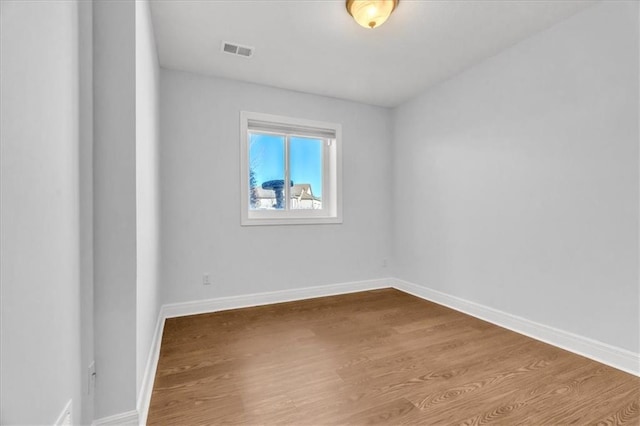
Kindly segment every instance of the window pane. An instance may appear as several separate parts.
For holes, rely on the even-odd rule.
[[[291,137],[289,145],[289,159],[291,180],[293,181],[293,186],[290,193],[290,209],[322,209],[322,198],[323,190],[322,186],[323,178],[322,174],[323,166],[323,151],[324,141],[321,139],[316,139],[295,137]]]
[[[284,148],[285,140],[284,136],[254,133],[249,133],[249,204],[251,210],[266,209],[285,209],[284,199],[285,195],[284,186],[285,171],[284,162]]]

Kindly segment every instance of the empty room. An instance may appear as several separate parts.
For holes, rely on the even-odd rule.
[[[627,0],[0,0],[0,425],[369,425],[640,425],[640,1]]]

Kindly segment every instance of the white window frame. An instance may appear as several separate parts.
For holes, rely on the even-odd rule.
[[[341,124],[324,122],[269,114],[240,111],[240,168],[241,222],[241,226],[264,225],[325,224],[331,224],[342,223],[342,129]],[[323,182],[322,209],[250,210],[249,175],[249,134],[252,130],[259,133],[269,133],[281,135],[318,138],[326,140],[323,152]],[[285,181],[289,176],[289,160],[285,157]],[[285,203],[289,204],[288,189]],[[317,135],[328,135],[323,137]]]

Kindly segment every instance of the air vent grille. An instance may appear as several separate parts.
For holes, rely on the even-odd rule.
[[[238,49],[237,54],[241,56],[250,57],[252,54],[252,49],[245,47],[240,47],[239,45]]]
[[[223,47],[223,51],[229,53],[236,54],[238,49],[238,46],[227,43],[225,43]]]
[[[226,53],[247,58],[252,57],[254,48],[246,46],[239,45],[234,43],[226,42],[222,42],[222,52]]]

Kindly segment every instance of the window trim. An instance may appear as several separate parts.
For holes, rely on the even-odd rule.
[[[240,111],[240,174],[241,226],[316,224],[337,224],[343,222],[342,215],[342,128],[341,124],[246,111]],[[249,131],[281,134],[288,130],[289,135],[296,135],[306,137],[327,138],[319,135],[333,133],[335,137],[329,147],[323,151],[323,210],[288,210],[284,211],[264,210],[249,210]],[[250,127],[250,122],[262,124],[273,129],[279,129],[282,131],[270,131],[266,128]],[[288,162],[284,167],[289,167]]]

